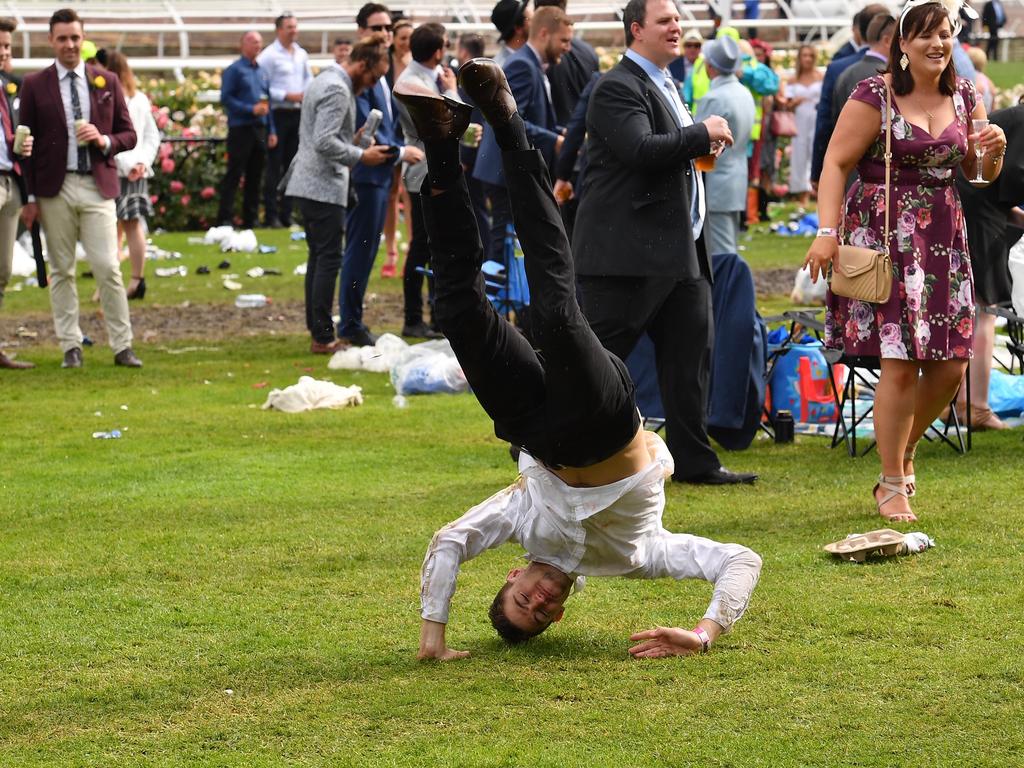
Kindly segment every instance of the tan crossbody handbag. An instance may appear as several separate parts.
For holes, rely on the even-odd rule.
[[[892,262],[888,252],[890,233],[890,180],[892,155],[891,148],[891,91],[887,85],[886,92],[885,211],[883,250],[879,251],[869,248],[840,244],[838,248],[838,258],[830,267],[830,288],[833,294],[844,297],[881,305],[889,300],[893,279]],[[840,240],[845,234],[841,229]]]

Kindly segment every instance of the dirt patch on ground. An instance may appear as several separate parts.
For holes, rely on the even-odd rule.
[[[238,309],[232,305],[214,304],[196,304],[163,305],[132,302],[131,313],[134,336],[138,341],[149,344],[169,343],[186,339],[200,339],[216,341],[254,336],[300,334],[306,333],[304,303],[291,300],[256,309]],[[0,347],[7,349],[38,344],[52,344],[56,342],[51,314],[39,312],[15,317],[0,313]],[[367,297],[364,319],[372,329],[398,329],[402,322],[402,296],[395,294],[375,294]],[[106,344],[106,334],[101,311],[92,305],[87,309],[83,306],[81,325],[83,333],[99,344]]]
[[[232,305],[216,304],[188,304],[168,305],[131,303],[131,315],[135,338],[145,344],[162,344],[188,339],[202,339],[214,341],[255,336],[301,334],[306,333],[304,305],[298,301],[289,301],[257,309],[238,309]],[[0,314],[0,348],[12,349],[22,346],[55,343],[52,316],[38,312],[14,317],[8,314]],[[387,329],[397,330],[402,325],[402,297],[398,294],[372,294],[367,296],[364,317],[369,326],[376,331]],[[755,272],[755,282],[758,296],[788,294],[793,288],[793,269],[784,268]],[[83,333],[99,344],[106,342],[106,335],[101,311],[92,304],[83,307],[81,323]]]

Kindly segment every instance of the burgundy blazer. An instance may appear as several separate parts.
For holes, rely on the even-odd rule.
[[[22,162],[27,193],[41,197],[58,196],[64,181],[67,167],[68,134],[55,63],[41,71],[27,75],[23,81],[21,93],[20,123],[30,127],[34,138],[32,158]],[[114,159],[115,154],[134,148],[137,140],[121,85],[117,76],[103,69],[86,64],[86,75],[89,82],[90,121],[100,132],[111,139],[110,151],[105,155],[95,146],[89,145],[90,165],[97,188],[105,198],[112,199],[120,195],[120,184]],[[95,80],[100,75],[105,81],[102,87],[96,87]]]

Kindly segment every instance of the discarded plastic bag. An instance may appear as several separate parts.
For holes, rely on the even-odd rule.
[[[403,340],[393,334],[381,334],[374,346],[350,347],[336,352],[328,362],[328,368],[332,370],[362,370],[380,373],[388,372],[399,360],[404,352],[409,349],[409,345]]]
[[[1019,416],[1024,410],[1024,376],[1011,375],[997,370],[992,370],[988,398],[991,409],[998,414],[1006,416]]]
[[[391,381],[398,395],[464,392],[468,390],[468,383],[447,339],[423,342],[408,348],[391,370]]]
[[[255,234],[252,229],[248,229],[237,232],[233,232],[229,237],[224,239],[221,243],[221,252],[233,251],[244,252],[255,252],[258,247],[258,243]]]
[[[275,389],[268,393],[267,400],[262,406],[263,410],[274,409],[288,413],[297,413],[315,409],[336,409],[363,404],[362,389],[358,386],[342,386],[326,381],[314,379],[308,376],[301,376],[297,384],[281,389]]]

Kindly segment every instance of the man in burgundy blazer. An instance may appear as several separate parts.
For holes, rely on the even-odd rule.
[[[82,23],[73,9],[61,9],[51,16],[49,40],[56,57],[54,65],[26,77],[22,86],[20,122],[30,128],[35,139],[35,152],[23,169],[28,200],[21,215],[27,226],[39,215],[46,240],[51,271],[50,288],[56,334],[64,354],[63,368],[82,367],[82,334],[78,320],[78,301],[75,283],[75,244],[81,240],[96,280],[115,364],[130,367],[142,366],[131,348],[132,334],[128,306],[117,255],[115,198],[121,193],[114,155],[134,147],[137,139],[118,78],[110,72],[81,62]]]

